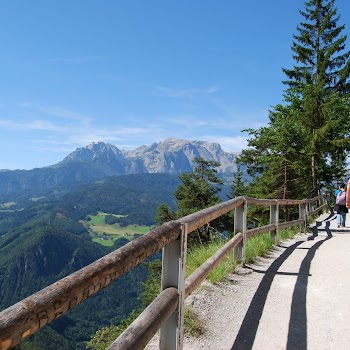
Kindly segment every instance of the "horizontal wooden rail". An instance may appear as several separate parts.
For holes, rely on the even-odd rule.
[[[305,202],[305,200],[300,200],[284,199],[278,199],[278,203],[280,206],[285,205],[297,205],[304,204]]]
[[[309,199],[305,199],[306,203],[312,203],[323,198],[325,198],[325,194],[320,194],[322,195],[319,195],[315,197]]]
[[[246,235],[248,239],[249,238],[255,236],[259,234],[268,232],[276,229],[277,228],[277,224],[271,224],[267,225],[259,227],[252,229],[246,231]]]
[[[311,215],[309,216],[317,214],[320,210],[325,209],[328,205],[326,204],[324,204],[314,210],[308,212],[308,215]]]
[[[278,224],[278,228],[281,229],[287,228],[295,225],[299,225],[304,223],[304,220],[300,219],[296,220],[287,222],[280,223]]]
[[[246,201],[248,205],[258,205],[265,206],[276,205],[278,202],[278,200],[274,199],[258,199],[247,197],[246,196]]]
[[[171,222],[164,224],[76,272],[58,281],[12,306],[0,313],[0,350],[6,350],[16,345],[47,324],[65,313],[100,290],[106,287],[120,276],[138,265],[154,253],[171,245],[180,249],[178,265],[186,261],[183,239],[179,245],[180,235],[187,239],[186,235],[217,218],[233,210],[237,211],[237,220],[243,221],[238,225],[234,224],[243,232],[236,232],[235,236],[229,241],[183,282],[178,281],[179,286],[185,284],[185,296],[190,295],[220,262],[225,257],[239,246],[245,250],[245,239],[269,231],[275,235],[278,229],[300,224],[305,224],[308,216],[325,208],[327,203],[322,204],[316,209],[307,207],[317,201],[325,200],[325,194],[312,199],[304,200],[257,199],[246,197],[238,197]],[[179,298],[180,289],[171,287],[163,290],[160,294],[144,311],[124,333],[113,343],[109,349],[142,349],[157,331],[179,307],[180,301],[183,309],[183,297]],[[247,230],[242,223],[246,223],[246,209],[248,205],[270,206],[270,224],[265,226]],[[299,220],[281,223],[278,222],[278,208],[282,205],[299,205]],[[174,349],[181,348],[181,342]],[[180,334],[183,330],[179,329],[176,334]],[[244,263],[244,254],[238,255],[243,257]]]
[[[177,220],[179,222],[182,224],[188,224],[188,233],[192,232],[206,224],[236,208],[244,202],[244,197],[241,196],[219,204],[213,206],[189,215]]]

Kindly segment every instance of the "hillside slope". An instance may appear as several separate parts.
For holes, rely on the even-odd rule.
[[[78,236],[64,231],[52,225],[42,224],[26,232],[0,250],[0,310],[5,308],[75,271],[87,265],[111,251],[109,249]],[[25,345],[20,345],[25,349],[67,349],[85,349],[85,343],[96,330],[111,323],[117,324],[127,317],[131,311],[140,307],[141,303],[138,297],[142,290],[142,283],[147,277],[147,272],[145,266],[140,266],[114,283],[107,289],[99,292],[94,296],[47,327],[41,332],[29,338]]]

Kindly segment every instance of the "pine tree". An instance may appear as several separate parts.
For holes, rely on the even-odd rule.
[[[221,201],[217,194],[221,189],[219,185],[223,185],[223,181],[217,177],[217,171],[215,168],[221,164],[214,161],[208,161],[198,157],[193,160],[197,164],[192,173],[187,172],[180,175],[180,179],[182,182],[174,193],[177,201],[177,216],[180,217],[185,216],[216,204],[220,203]]]
[[[246,189],[243,171],[241,169],[241,165],[239,162],[237,165],[237,171],[234,173],[232,181],[230,188],[230,192],[228,196],[229,200],[230,199],[236,198],[236,197],[245,195]]]
[[[312,85],[335,92],[346,93],[350,92],[349,76],[350,72],[349,51],[345,52],[345,44],[347,36],[341,34],[346,25],[337,26],[340,17],[334,4],[336,0],[310,0],[305,3],[305,11],[299,11],[306,21],[297,26],[298,35],[294,35],[294,40],[292,45],[293,57],[299,65],[294,66],[293,70],[283,69],[289,80],[283,82],[293,88],[301,88],[306,85]]]
[[[166,222],[177,219],[176,218],[176,214],[165,202],[158,207],[155,218],[154,219],[158,225],[160,225]]]
[[[296,111],[290,106],[277,105],[269,114],[270,123],[268,127],[263,127],[257,130],[250,129],[246,130],[253,137],[248,142],[249,149],[243,150],[239,160],[247,165],[248,174],[255,177],[255,181],[250,185],[247,191],[248,195],[254,196],[260,198],[278,198],[282,199],[293,198],[299,198],[305,196],[307,190],[304,185],[300,182],[300,178],[305,176],[305,156],[303,155],[306,136],[302,129],[296,122],[295,115]]]
[[[350,70],[349,51],[345,51],[345,44],[347,36],[341,34],[345,27],[337,25],[340,17],[334,4],[336,0],[311,0],[305,3],[305,11],[299,11],[306,21],[297,26],[298,35],[294,35],[294,40],[292,45],[293,57],[297,63],[292,69],[282,69],[288,79],[284,82],[293,93],[299,96],[299,120],[309,137],[307,152],[309,156],[309,165],[311,176],[311,195],[318,195],[322,182],[331,180],[332,175],[329,171],[335,171],[326,164],[333,163],[344,168],[346,152],[349,148],[348,138],[350,130],[349,105],[347,97],[350,91],[350,84],[349,80]],[[334,114],[333,106],[337,104],[338,115]],[[335,177],[339,174],[333,174]]]
[[[180,175],[180,179],[182,182],[174,193],[177,201],[177,217],[179,218],[199,211],[219,203],[222,202],[217,194],[221,189],[223,181],[217,177],[217,172],[216,167],[220,166],[220,163],[213,161],[208,161],[202,158],[198,157],[193,160],[197,164],[192,173],[187,172]],[[218,232],[217,230],[223,228],[223,223],[219,219],[202,227],[197,230],[197,241],[204,243],[210,241],[214,233]],[[191,241],[195,239],[193,235],[190,236]]]
[[[350,119],[349,80],[350,66],[349,59],[350,53],[345,51],[346,36],[341,34],[345,26],[336,26],[339,20],[333,0],[311,0],[305,3],[306,9],[300,12],[306,21],[297,27],[298,35],[294,35],[292,50],[296,64],[291,70],[283,69],[288,79],[284,82],[287,86],[284,96],[284,105],[276,105],[269,115],[269,126],[255,130],[247,130],[251,137],[247,144],[252,148],[243,151],[241,161],[247,165],[248,174],[258,175],[250,188],[254,188],[256,196],[284,198],[316,196],[326,184],[339,177],[344,169],[347,153],[350,149],[349,137],[350,133]]]

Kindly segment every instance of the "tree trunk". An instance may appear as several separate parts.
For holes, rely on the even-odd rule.
[[[288,174],[288,168],[287,170],[288,165],[286,161],[285,160],[284,167],[284,178],[283,195],[283,199],[287,199],[287,192]],[[288,221],[288,217],[289,215],[288,210],[288,206],[284,206],[284,220],[287,221]]]
[[[314,197],[318,195],[317,175],[317,168],[316,155],[314,154],[313,153],[311,159],[312,177],[312,190],[311,197]]]

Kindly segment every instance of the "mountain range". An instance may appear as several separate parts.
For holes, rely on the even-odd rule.
[[[147,146],[141,146],[133,150],[121,150],[112,144],[101,142],[94,142],[85,147],[78,148],[67,156],[60,162],[50,166],[28,170],[6,170],[0,171],[0,194],[9,194],[23,190],[44,189],[89,182],[110,176],[117,175],[152,173],[161,173],[178,174],[185,172],[192,171],[194,167],[194,158],[198,157],[219,162],[218,173],[224,177],[230,177],[237,169],[235,160],[238,153],[224,152],[219,144],[202,141],[193,141],[172,138]]]

